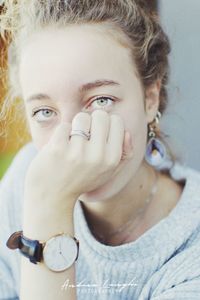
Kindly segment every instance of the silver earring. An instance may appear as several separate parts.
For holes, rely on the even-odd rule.
[[[146,149],[145,158],[148,163],[149,164],[154,167],[158,168],[161,167],[166,159],[167,155],[166,147],[165,146],[161,140],[157,137],[156,136],[155,128],[159,123],[159,121],[161,117],[161,113],[158,111],[155,118],[152,123],[151,122],[148,126],[148,141]]]

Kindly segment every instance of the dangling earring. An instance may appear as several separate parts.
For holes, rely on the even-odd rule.
[[[165,145],[156,137],[156,133],[155,130],[158,124],[161,117],[161,113],[158,111],[155,118],[152,123],[149,124],[148,127],[149,128],[148,135],[149,140],[148,141],[145,156],[146,161],[152,166],[158,168],[158,169],[162,167],[163,164],[167,157],[167,153]]]

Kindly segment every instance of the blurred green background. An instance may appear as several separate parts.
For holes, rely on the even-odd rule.
[[[12,161],[12,160],[15,155],[15,153],[4,153],[6,154],[1,154],[0,157],[0,179],[1,179],[9,166]]]
[[[16,154],[20,148],[30,140],[29,134],[28,134],[26,126],[23,115],[19,113],[22,103],[23,103],[22,99],[15,99],[14,104],[11,100],[11,104],[5,108],[3,108],[4,100],[8,92],[7,90],[6,77],[7,55],[7,43],[0,38],[0,117],[1,115],[0,122],[0,179],[2,178],[13,159]]]

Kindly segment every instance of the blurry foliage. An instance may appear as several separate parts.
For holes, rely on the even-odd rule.
[[[6,118],[0,119],[0,179],[10,164],[16,152],[26,143],[31,139],[27,131],[25,121],[22,117],[18,112],[16,108],[19,104],[20,101],[16,101],[9,109],[6,114]],[[2,107],[5,96],[7,92],[6,75],[7,55],[7,48],[5,43],[0,38],[0,111],[2,111]]]

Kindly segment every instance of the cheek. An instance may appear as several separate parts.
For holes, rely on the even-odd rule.
[[[125,129],[129,131],[131,135],[133,147],[133,156],[131,164],[132,164],[132,170],[136,170],[142,162],[143,161],[146,149],[147,137],[147,129],[148,131],[146,116],[145,112],[143,107],[137,107],[137,110],[135,106],[130,109],[123,112],[123,118],[125,126]]]
[[[126,111],[123,115],[124,125],[125,123],[125,129],[129,131],[131,133],[132,141],[134,145],[139,147],[140,145],[144,148],[147,138],[147,122],[145,113],[142,109],[137,111],[137,114],[136,111],[132,109],[133,110]]]
[[[138,145],[139,148],[144,148],[146,144],[147,140],[147,124],[144,119],[140,118],[142,119],[135,118],[132,125],[132,135],[133,141],[136,147]]]
[[[37,125],[32,123],[33,124],[29,124],[30,131],[30,135],[31,133],[33,143],[37,150],[40,150],[43,146],[47,144],[51,137],[52,133],[52,128],[42,128],[38,126]]]
[[[132,161],[133,165],[133,169],[137,169],[139,167],[143,160],[145,155],[147,139],[147,127],[145,123],[141,123],[141,122],[137,124],[139,126],[136,126],[133,130],[132,135],[133,153],[134,153]]]
[[[53,132],[54,125],[50,126],[43,127],[33,120],[28,111],[26,107],[26,116],[30,134],[32,138],[32,141],[37,150],[40,150],[43,146],[47,144]]]
[[[33,133],[32,137],[33,141],[34,144],[37,150],[39,150],[48,143],[49,140],[51,136],[51,133],[48,134],[46,131],[45,134],[41,134],[43,133],[41,132],[37,133]]]

